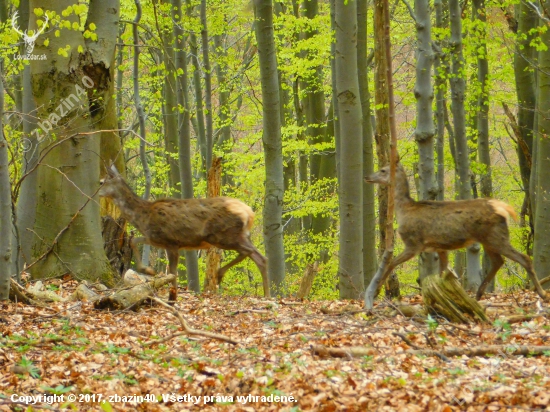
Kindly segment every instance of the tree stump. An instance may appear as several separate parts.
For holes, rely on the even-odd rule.
[[[120,217],[115,220],[112,216],[102,216],[102,233],[104,244],[104,248],[110,263],[114,270],[121,276],[129,269],[132,257],[132,251],[130,245],[131,240],[126,231],[126,221],[124,218]]]
[[[422,294],[427,311],[432,314],[442,316],[451,322],[468,324],[473,320],[490,323],[481,305],[467,294],[455,277],[451,272],[446,271],[442,276],[436,274],[426,277],[422,282]]]

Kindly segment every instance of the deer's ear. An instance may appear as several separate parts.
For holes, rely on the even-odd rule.
[[[119,173],[114,164],[112,164],[110,168],[108,170],[109,175],[110,175],[114,177],[119,176]]]

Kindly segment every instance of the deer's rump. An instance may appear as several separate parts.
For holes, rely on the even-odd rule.
[[[250,227],[252,226],[254,215],[251,208],[236,199],[221,197],[216,198],[194,199],[164,199],[153,202],[142,222],[136,222],[138,228],[149,240],[153,246],[164,248],[169,247],[183,249],[204,249],[214,246],[226,249],[232,249],[238,245],[243,234],[248,237]]]
[[[508,235],[507,220],[507,205],[503,202],[491,199],[475,199],[462,201],[444,202],[416,202],[407,206],[403,213],[404,217],[409,213],[414,213],[415,219],[400,219],[398,232],[406,244],[413,245],[424,251],[453,250],[466,247],[476,242],[482,243],[499,241],[501,237]],[[503,238],[503,243],[507,240]]]

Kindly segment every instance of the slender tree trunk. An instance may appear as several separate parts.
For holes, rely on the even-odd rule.
[[[537,142],[536,149],[536,195],[534,247],[533,252],[534,268],[539,278],[547,276],[550,271],[550,236],[547,235],[550,231],[550,170],[550,101],[548,97],[550,93],[550,50],[541,50],[538,57],[539,71],[538,75],[537,118],[537,131],[536,138]],[[542,44],[550,45],[550,33],[547,29],[541,36]],[[550,10],[550,0],[545,0],[542,4],[543,10]]]
[[[282,212],[284,190],[280,111],[278,76],[273,27],[273,7],[272,0],[254,0],[256,19],[256,35],[258,48],[263,105],[263,142],[265,157],[266,177],[264,215],[264,239],[268,261],[268,277],[273,295],[282,294],[285,275],[285,267],[283,237]]]
[[[363,176],[371,175],[374,171],[373,133],[371,119],[370,94],[368,86],[367,39],[367,22],[368,0],[357,0],[357,21],[358,25],[357,48],[357,60],[359,71],[358,81],[361,99],[362,121],[363,163]],[[373,277],[377,267],[376,240],[376,225],[374,185],[363,182],[363,266],[364,284],[368,285]]]
[[[221,35],[214,35],[214,41],[215,49],[218,54],[218,63],[216,66],[216,71],[219,94],[219,134],[215,146],[222,147],[231,140],[231,115],[230,96],[227,81],[227,67],[225,61],[223,63],[219,60],[224,60],[226,53]]]
[[[451,35],[450,41],[451,55],[451,61],[452,65],[450,82],[452,98],[453,127],[455,136],[457,165],[459,177],[459,199],[472,199],[470,173],[470,168],[469,153],[466,132],[466,121],[464,105],[465,88],[464,69],[464,62],[462,48],[462,31],[461,10],[460,5],[458,0],[449,0]],[[467,249],[467,269],[465,287],[469,289],[475,289],[481,284],[481,270],[479,260],[479,247],[476,254],[475,245]]]
[[[12,273],[12,261],[13,255],[11,242],[12,236],[10,236],[12,225],[11,218],[12,214],[11,189],[8,165],[9,164],[8,155],[8,147],[7,140],[4,135],[3,128],[4,102],[3,71],[3,59],[0,57],[0,231],[3,235],[0,238],[0,301],[9,299],[10,280]],[[4,16],[0,15],[0,24],[5,21]]]
[[[20,250],[18,254],[19,266],[22,267],[24,263],[30,264],[32,260],[32,251],[33,233],[27,229],[32,229],[35,221],[37,204],[37,179],[38,173],[31,173],[22,182],[18,193],[16,210],[17,218],[17,227],[19,235]],[[22,89],[22,118],[24,138],[23,145],[22,173],[24,174],[31,170],[37,163],[39,154],[39,136],[35,131],[37,126],[36,111],[36,105],[32,94],[31,75],[30,65],[25,65],[21,77]],[[26,28],[29,24],[29,1],[20,2],[19,10],[19,27]],[[22,46],[20,53],[23,53],[24,44]]]
[[[435,42],[437,49],[434,62],[434,68],[436,96],[436,115],[435,113],[437,135],[436,146],[437,170],[437,200],[444,200],[445,195],[444,172],[444,149],[445,127],[446,83],[445,77],[446,71],[445,72],[446,64],[441,60],[446,59],[445,54],[442,49],[443,45],[443,39],[437,38]],[[443,13],[442,0],[434,0],[435,15],[435,26],[439,29],[444,28],[444,18]]]
[[[390,141],[389,116],[389,104],[386,71],[387,73],[387,64],[385,56],[384,23],[383,2],[387,0],[374,0],[374,25],[375,53],[374,57],[375,63],[375,73],[374,77],[375,89],[375,138],[378,163],[381,167],[389,163]],[[379,243],[378,255],[380,256],[385,248],[386,241],[385,236],[387,221],[388,188],[380,186],[378,189],[378,209]]]
[[[489,140],[489,102],[488,79],[489,71],[487,53],[487,21],[485,0],[473,0],[474,18],[480,22],[476,24],[477,30],[477,40],[480,44],[477,48],[477,79],[480,88],[477,103],[477,116],[476,120],[477,126],[478,152],[479,160],[485,167],[483,171],[480,175],[480,190],[483,197],[493,197],[492,186],[491,164]],[[490,269],[490,260],[484,251],[482,262],[482,281],[485,277]],[[494,291],[494,277],[486,289],[487,293]]]
[[[197,127],[197,140],[201,155],[202,167],[200,175],[206,176],[210,165],[207,164],[207,148],[205,124],[203,94],[201,80],[201,71],[199,59],[199,49],[197,37],[195,33],[192,30],[189,35],[189,43],[192,63],[194,68],[193,77],[193,82],[195,93],[195,103]],[[187,12],[188,16],[193,16],[193,7],[190,0],[187,0]]]
[[[363,244],[363,213],[362,209],[363,195],[363,168],[362,115],[358,77],[357,54],[357,2],[350,2],[336,1],[335,8],[336,38],[336,52],[335,56],[336,70],[336,90],[337,94],[340,120],[340,135],[342,139],[340,146],[340,160],[347,165],[341,171],[339,185],[340,230],[339,273],[340,299],[358,299],[364,289],[363,264],[362,248]]]
[[[192,165],[191,146],[190,113],[188,79],[187,75],[188,71],[186,52],[186,44],[184,35],[182,18],[183,14],[182,0],[172,0],[172,18],[179,24],[174,25],[175,47],[175,62],[177,73],[177,102],[180,109],[178,112],[178,132],[179,178],[181,185],[181,197],[185,199],[194,197]],[[198,260],[197,252],[192,250],[184,251],[186,272],[189,289],[196,292],[200,292],[200,286]]]
[[[435,132],[433,118],[432,103],[433,99],[432,74],[433,55],[431,39],[431,20],[429,5],[429,0],[415,0],[415,7],[417,38],[417,54],[416,75],[415,96],[417,100],[417,117],[415,137],[418,146],[419,158],[418,168],[419,182],[419,194],[420,200],[435,200],[437,196],[437,187],[435,179],[434,162],[434,138]],[[436,253],[422,253],[419,257],[419,277],[420,281],[426,277],[437,272],[439,264]]]
[[[208,32],[207,23],[206,0],[201,0],[200,7],[201,32],[202,48],[205,83],[205,101],[206,111],[205,115],[206,125],[206,133],[205,137],[206,151],[206,168],[205,172],[207,173],[212,166],[213,136],[213,125],[212,102],[211,70],[209,53]]]
[[[530,190],[530,181],[532,169],[533,147],[533,134],[535,118],[536,99],[535,86],[535,76],[532,68],[536,59],[536,53],[535,48],[532,44],[533,39],[536,35],[534,33],[538,20],[536,13],[528,3],[520,2],[516,6],[518,25],[518,32],[516,48],[514,55],[514,64],[515,82],[518,105],[517,120],[522,140],[516,148],[525,197],[528,204],[527,211],[529,219],[530,233],[529,237],[532,241],[534,234],[534,223],[533,204],[534,198]],[[527,243],[528,255],[530,242],[528,239]]]

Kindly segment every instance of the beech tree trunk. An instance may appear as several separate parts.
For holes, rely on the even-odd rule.
[[[273,5],[272,0],[254,0],[256,20],[255,30],[258,46],[263,107],[263,142],[265,158],[266,177],[264,215],[264,238],[266,254],[268,259],[268,277],[270,284],[271,292],[273,296],[283,293],[282,287],[285,275],[285,264],[283,238],[282,211],[284,190],[283,167],[278,76],[273,27]]]
[[[536,198],[535,221],[535,231],[533,255],[535,273],[537,273],[539,278],[547,276],[550,271],[550,235],[550,200],[550,137],[550,101],[548,97],[550,93],[550,50],[540,50],[538,55],[539,71],[538,75],[537,122],[538,129],[536,135],[537,143],[536,150]],[[550,33],[547,29],[540,37],[543,44],[550,45]],[[550,0],[542,2],[543,10],[550,10]]]
[[[449,0],[450,21],[451,33],[450,43],[451,53],[451,74],[450,83],[452,98],[453,127],[454,131],[456,150],[456,159],[459,178],[459,199],[472,199],[470,175],[470,163],[466,132],[466,122],[464,104],[465,89],[463,49],[462,42],[462,17],[460,5],[458,0]],[[481,283],[481,270],[479,260],[479,246],[476,254],[475,245],[467,248],[467,267],[465,285],[468,289],[476,289]]]
[[[418,169],[419,181],[419,200],[435,200],[438,192],[435,178],[434,163],[434,137],[435,133],[432,106],[433,97],[432,76],[432,66],[434,57],[432,48],[429,0],[415,0],[415,7],[417,38],[417,54],[415,95],[417,102],[417,118],[415,134],[419,155]],[[426,277],[437,272],[439,264],[436,253],[421,253],[419,257],[419,279],[422,280]]]
[[[11,239],[12,225],[11,220],[12,214],[11,189],[8,165],[8,144],[3,131],[4,99],[3,74],[3,59],[0,57],[0,231],[3,235],[0,238],[0,301],[9,299],[10,282],[12,266],[12,250]],[[0,19],[0,23],[5,22]]]
[[[37,169],[38,199],[36,217],[33,228],[32,263],[29,268],[33,278],[39,278],[59,276],[69,273],[77,278],[113,284],[117,278],[106,257],[101,236],[101,223],[98,203],[91,197],[96,190],[100,174],[98,153],[101,147],[100,136],[91,133],[102,123],[98,121],[112,98],[109,82],[113,81],[110,71],[114,61],[115,44],[118,37],[119,3],[115,1],[93,0],[89,3],[87,25],[94,22],[98,41],[84,38],[82,32],[60,27],[61,36],[57,37],[52,34],[40,36],[36,43],[35,54],[45,54],[48,58],[44,60],[32,60],[30,64],[34,97],[37,107],[38,122],[45,134],[41,144],[42,149],[47,149],[41,161],[42,166]],[[50,1],[34,0],[30,2],[30,9],[52,10],[60,14],[75,2],[68,0]],[[80,24],[80,17],[72,14],[64,18],[75,24]],[[72,46],[65,57],[58,55],[58,49],[63,49],[68,45]],[[63,107],[70,98],[74,106],[67,114]],[[33,12],[30,19],[30,27],[37,27],[37,17]],[[50,44],[43,44],[47,38]],[[55,132],[55,139],[50,131]]]
[[[373,133],[371,120],[370,94],[368,84],[367,39],[367,24],[368,0],[357,0],[357,21],[358,25],[357,46],[357,59],[359,71],[358,81],[361,100],[362,122],[363,162],[363,176],[371,175],[374,171],[374,162]],[[363,182],[363,266],[364,284],[367,285],[371,282],[377,267],[376,240],[376,226],[374,185]]]
[[[336,86],[337,98],[340,121],[340,161],[347,166],[341,169],[339,181],[340,236],[339,259],[339,279],[340,299],[358,299],[364,289],[363,264],[362,248],[363,244],[363,213],[362,209],[363,195],[363,161],[362,157],[363,149],[362,113],[358,77],[357,54],[357,3],[352,1],[346,3],[337,0],[335,4],[336,48],[335,58],[336,68]]]
[[[182,19],[183,13],[182,4],[182,0],[172,0],[172,18],[179,23],[174,26],[175,46],[175,64],[178,72],[177,77],[177,101],[180,108],[178,111],[178,132],[179,178],[181,185],[181,198],[194,198],[191,149],[190,107],[188,83],[188,69],[186,53],[186,45],[184,33],[182,27]],[[198,259],[197,252],[192,250],[188,250],[183,253],[185,257],[186,272],[189,289],[199,293],[200,290]]]

